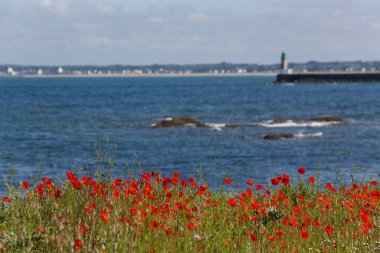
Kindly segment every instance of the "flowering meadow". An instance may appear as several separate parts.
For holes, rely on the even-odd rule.
[[[67,171],[67,179],[53,180],[49,178],[42,178],[38,183],[22,182],[17,187],[9,186],[7,195],[3,196],[0,214],[0,250],[4,252],[380,252],[380,194],[378,181],[366,181],[339,188],[332,183],[322,184],[316,175],[309,175],[307,169],[299,168],[297,178],[290,178],[287,174],[277,175],[266,185],[256,184],[253,179],[247,179],[246,185],[237,187],[232,176],[225,179],[221,190],[212,192],[204,182],[193,177],[183,179],[177,171],[168,177],[161,176],[159,172],[155,171],[126,179],[114,178],[104,179],[81,176],[79,173]]]

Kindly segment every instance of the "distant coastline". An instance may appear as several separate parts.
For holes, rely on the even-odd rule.
[[[223,77],[254,76],[269,76],[274,77],[278,74],[274,72],[253,72],[251,73],[161,73],[163,74],[158,73],[150,74],[146,73],[140,74],[121,74],[117,73],[113,74],[44,74],[38,75],[34,74],[30,75],[6,76],[0,76],[0,77],[11,78],[107,78],[112,77],[125,78],[148,77],[209,77]]]
[[[54,77],[58,78],[63,77],[160,77],[182,77],[205,76],[274,76],[278,73],[283,73],[283,67],[280,63],[270,64],[242,63],[237,63],[219,62],[221,63],[199,64],[162,64],[140,65],[123,65],[119,64],[109,65],[57,65],[53,66],[41,65],[0,64],[0,77]],[[375,61],[365,62],[361,61],[333,62],[322,62],[310,61],[305,63],[287,63],[287,68],[292,70],[292,73],[299,73],[330,72],[328,73],[341,72],[347,73],[356,72],[373,72],[380,71],[380,61]]]

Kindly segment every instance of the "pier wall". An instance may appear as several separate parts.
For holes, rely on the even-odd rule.
[[[288,74],[277,74],[277,82],[282,83],[308,82],[380,82],[380,72],[362,73],[364,72],[354,73],[333,73],[328,72],[324,73],[310,73]]]

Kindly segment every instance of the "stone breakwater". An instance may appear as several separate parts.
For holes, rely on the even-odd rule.
[[[310,73],[306,73],[284,74],[278,74],[276,79],[278,83],[303,83],[301,82],[310,83],[316,83],[314,82],[320,83],[343,82],[380,82],[380,72],[313,72]]]

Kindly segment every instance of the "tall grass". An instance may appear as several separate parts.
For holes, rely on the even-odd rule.
[[[248,179],[246,189],[240,192],[232,191],[233,175],[226,179],[221,191],[211,192],[206,184],[198,183],[192,178],[181,178],[178,172],[168,177],[163,177],[156,171],[139,175],[125,180],[108,177],[99,178],[82,177],[67,171],[67,179],[57,179],[43,178],[37,183],[22,182],[16,187],[9,187],[7,195],[3,197],[0,213],[0,250],[4,252],[380,252],[380,194],[378,182],[370,181],[352,185],[347,188],[336,189],[332,184],[320,187],[312,175],[308,175],[304,169],[299,169],[299,178],[295,183],[285,174],[275,177],[265,186],[256,184]]]

